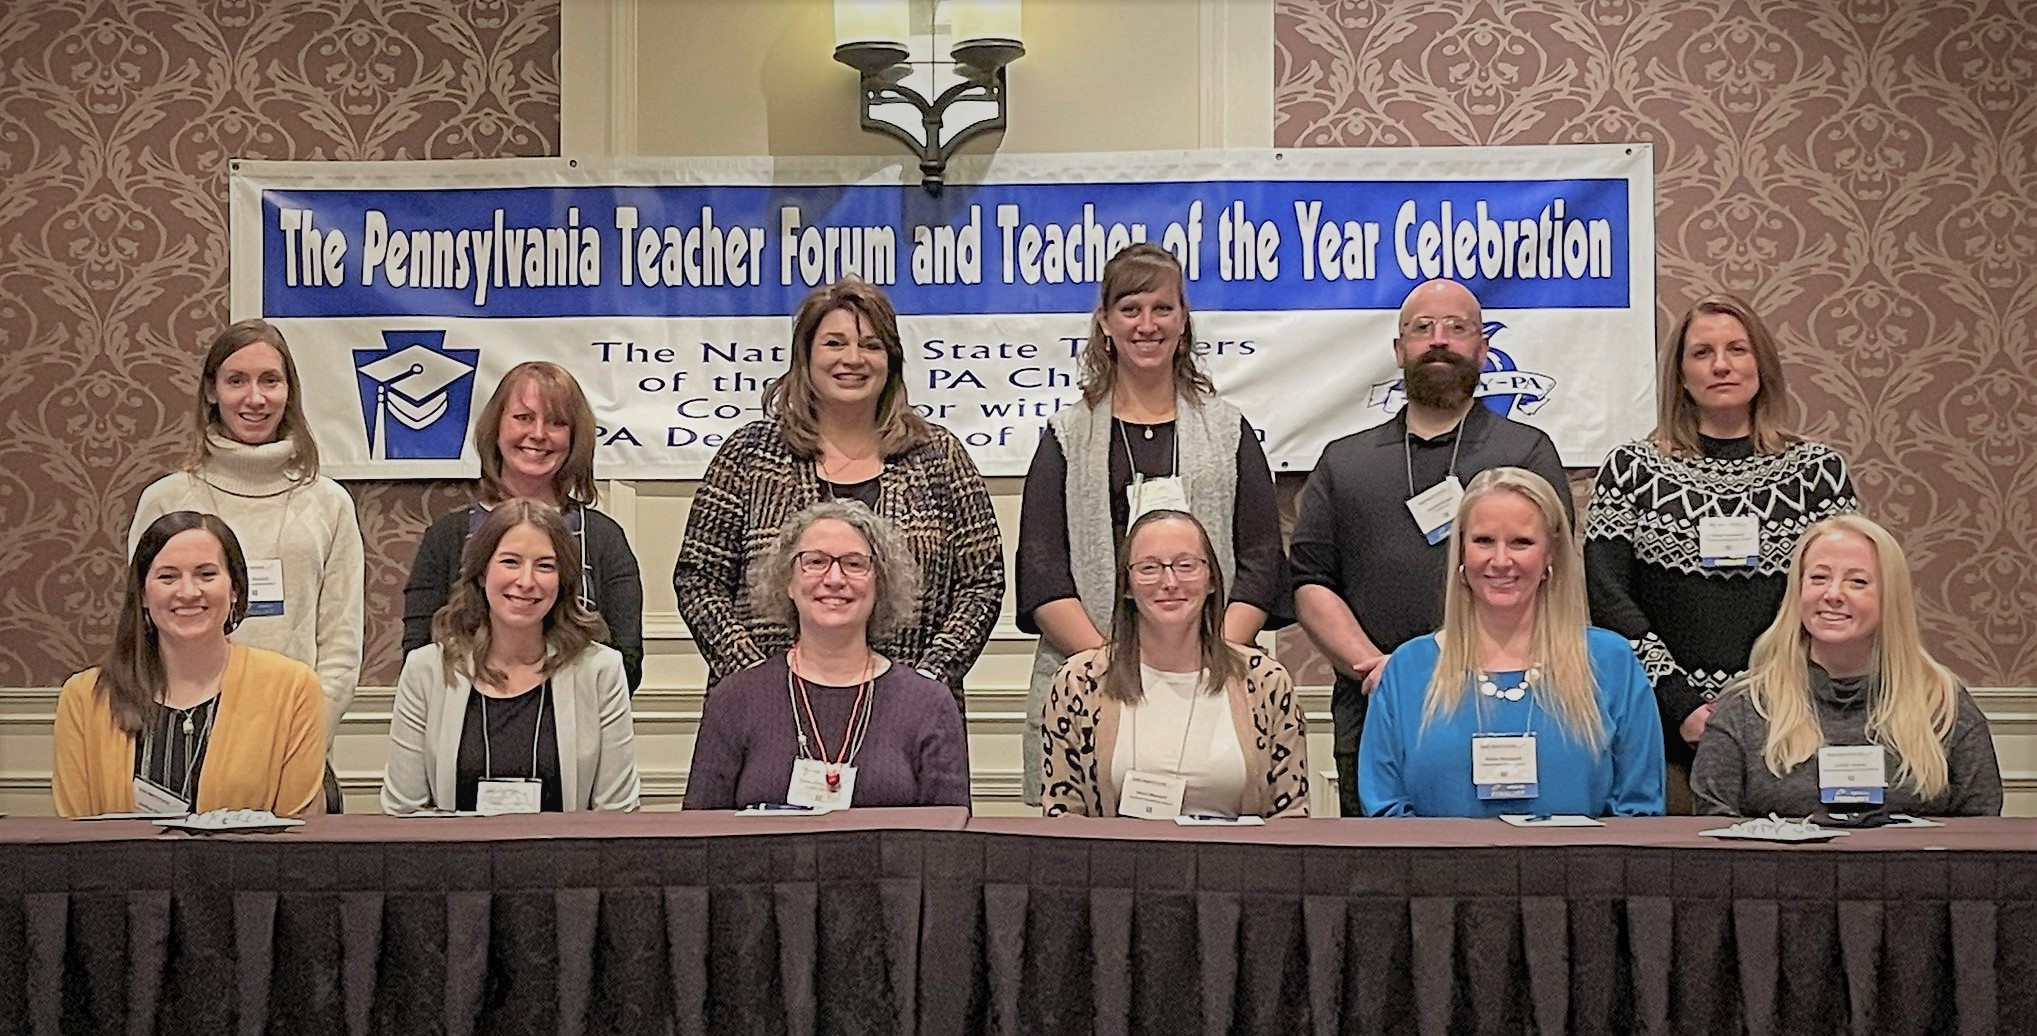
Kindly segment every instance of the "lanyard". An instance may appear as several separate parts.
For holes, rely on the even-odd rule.
[[[864,676],[853,704],[840,746],[839,758],[831,759],[812,709],[808,689],[796,671],[797,645],[788,651],[788,699],[792,703],[799,758],[815,758],[809,746],[807,727],[812,729],[812,742],[819,750],[819,761],[838,767],[852,763],[858,754],[868,729],[870,715],[874,708],[874,652],[867,658]],[[802,707],[806,718],[804,727],[800,721]]]
[[[1445,478],[1455,477],[1459,453],[1465,435],[1471,412],[1467,411],[1465,417],[1460,420],[1456,427],[1456,433]],[[1412,468],[1412,432],[1407,430],[1404,417],[1404,453],[1406,465],[1409,498],[1416,496]],[[1474,402],[1473,410],[1480,405]]]
[[[550,683],[549,678],[540,685],[536,720],[533,726],[533,738],[530,768],[527,775],[531,779],[538,779],[539,746],[542,738],[541,729]],[[489,726],[488,715],[488,694],[476,691],[481,694],[481,710],[483,714],[484,746],[484,780],[492,780],[492,731]]]
[[[1131,482],[1136,483],[1143,481],[1144,477],[1140,472],[1132,452],[1132,446],[1123,419],[1114,420],[1124,447]],[[1179,473],[1179,448],[1180,444],[1179,423],[1178,417],[1172,440],[1172,457],[1170,471],[1166,477],[1176,477]]]
[[[192,804],[192,781],[196,757],[203,753],[215,726],[218,713],[218,696],[193,708],[203,708],[210,705],[203,728],[194,739],[183,742],[185,763],[178,790],[180,798],[188,804]],[[141,776],[147,780],[154,780],[151,776],[156,725],[151,722],[142,738]],[[169,748],[173,750],[180,739],[176,734],[177,725],[173,723]],[[187,713],[191,710],[173,710],[166,706],[161,707],[166,711],[183,711]],[[165,785],[168,777],[168,759],[166,759]]]

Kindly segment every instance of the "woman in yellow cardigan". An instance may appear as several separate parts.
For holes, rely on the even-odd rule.
[[[87,817],[106,813],[207,811],[224,808],[267,809],[281,815],[315,812],[323,805],[322,777],[325,761],[324,702],[316,674],[302,663],[272,652],[233,644],[227,637],[247,612],[248,578],[243,553],[231,529],[216,516],[181,510],[159,517],[141,534],[131,563],[113,648],[104,664],[75,675],[63,687],[57,707],[53,783],[56,812],[65,817]]]

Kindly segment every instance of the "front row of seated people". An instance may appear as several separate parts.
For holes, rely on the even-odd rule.
[[[1653,815],[1664,809],[1662,733],[1647,679],[1626,639],[1587,624],[1581,555],[1554,487],[1524,468],[1494,468],[1471,480],[1452,523],[1443,627],[1392,652],[1368,713],[1359,763],[1364,810],[1372,816]],[[1701,812],[1732,815],[1881,811],[1931,815],[1998,815],[2002,784],[1986,722],[1964,687],[1921,646],[1905,556],[1885,529],[1855,514],[1815,524],[1795,547],[1785,602],[1757,644],[1749,671],[1718,704],[1691,775]],[[894,525],[857,502],[823,501],[793,515],[760,560],[750,606],[796,632],[791,646],[715,684],[703,710],[685,803],[687,808],[969,805],[967,735],[949,685],[879,654],[871,644],[913,617],[919,569]],[[637,809],[640,795],[624,663],[581,598],[577,539],[554,507],[520,498],[495,507],[466,543],[451,597],[432,619],[433,641],[408,656],[398,684],[382,805],[391,814],[427,810],[521,812]],[[247,564],[232,530],[215,516],[180,510],[155,519],[137,540],[113,646],[104,663],[67,681],[57,707],[53,793],[61,816],[242,808],[297,815],[322,810],[327,714],[317,675],[305,664],[229,638],[249,604]],[[1290,675],[1266,653],[1224,639],[1225,587],[1206,529],[1187,512],[1159,508],[1133,521],[1116,569],[1117,601],[1105,645],[1073,655],[1054,678],[1046,711],[1042,783],[1048,816],[1307,816],[1310,778],[1302,711]]]

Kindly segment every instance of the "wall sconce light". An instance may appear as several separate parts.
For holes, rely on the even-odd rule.
[[[1006,128],[1007,96],[1006,65],[1025,54],[1020,34],[1019,0],[835,0],[837,39],[834,58],[858,71],[860,78],[860,124],[863,129],[887,134],[906,144],[918,156],[923,185],[932,195],[941,192],[949,159],[962,143],[980,134]],[[938,57],[943,39],[952,41],[946,61]]]

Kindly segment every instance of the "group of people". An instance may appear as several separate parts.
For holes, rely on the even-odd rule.
[[[1840,455],[1793,433],[1776,341],[1744,302],[1719,294],[1696,304],[1663,346],[1656,432],[1607,456],[1577,538],[1570,486],[1549,438],[1478,403],[1487,340],[1478,301],[1463,284],[1432,280],[1406,297],[1393,346],[1408,402],[1390,421],[1330,443],[1304,489],[1290,544],[1283,546],[1272,473],[1249,420],[1219,396],[1199,357],[1180,264],[1164,248],[1136,243],[1107,263],[1082,360],[1081,398],[1050,419],[1026,479],[1016,555],[1017,623],[1040,636],[1025,725],[1026,795],[1049,815],[1283,817],[1309,813],[1310,773],[1302,709],[1289,672],[1255,644],[1264,631],[1297,621],[1336,669],[1334,757],[1343,815],[1658,814],[1669,808],[1731,814],[1846,812],[1999,813],[2002,787],[1985,721],[1960,683],[1923,646],[1901,547],[1858,506]],[[814,291],[793,317],[790,367],[765,390],[765,416],[725,440],[696,491],[673,576],[678,603],[710,672],[684,803],[686,808],[968,805],[964,680],[987,642],[1005,594],[1004,552],[988,489],[957,437],[910,405],[897,314],[879,288],[851,279]],[[273,324],[247,319],[219,334],[201,367],[191,455],[141,495],[125,597],[108,657],[66,683],[58,706],[54,792],[67,816],[238,807],[300,813],[340,807],[326,751],[356,687],[362,647],[362,542],[350,497],[319,470],[288,345]],[[390,812],[636,809],[640,795],[629,700],[643,673],[641,573],[620,525],[597,509],[593,409],[568,371],[535,361],[505,375],[472,429],[481,472],[475,500],[426,529],[405,592],[403,649],[381,803]]]

